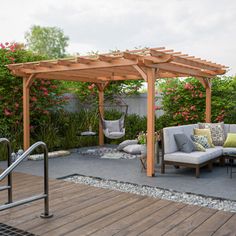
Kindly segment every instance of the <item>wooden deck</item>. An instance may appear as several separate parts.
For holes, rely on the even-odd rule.
[[[236,235],[236,214],[195,206],[147,197],[140,196],[132,194],[98,188],[56,180],[50,180],[50,207],[55,217],[48,219],[41,219],[39,216],[43,209],[43,202],[39,201],[12,209],[0,212],[0,222],[39,235],[65,235],[69,236],[94,235],[104,236],[109,235],[153,235],[157,236],[162,235],[174,236],[181,235],[197,235],[201,236],[210,235]],[[24,174],[15,173],[13,178],[14,186],[13,196],[15,200],[41,192],[43,188],[43,178]],[[0,192],[0,204],[4,203],[7,198],[7,191]]]

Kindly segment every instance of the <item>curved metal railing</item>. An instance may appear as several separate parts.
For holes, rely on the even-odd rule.
[[[0,138],[0,143],[6,143],[8,147],[8,168],[0,174],[0,181],[1,181],[8,176],[8,186],[3,186],[1,190],[3,190],[7,189],[10,193],[8,196],[8,203],[4,205],[0,206],[0,211],[4,210],[21,205],[38,200],[43,199],[44,199],[44,213],[40,215],[43,218],[48,218],[53,216],[49,212],[49,194],[48,173],[48,152],[47,145],[43,142],[40,141],[34,144],[23,153],[16,161],[12,163],[11,160],[11,149],[9,140],[8,140],[4,138]],[[44,193],[31,197],[21,200],[14,202],[12,200],[12,171],[38,147],[42,147],[44,152]],[[10,180],[9,182],[9,178],[10,176]]]

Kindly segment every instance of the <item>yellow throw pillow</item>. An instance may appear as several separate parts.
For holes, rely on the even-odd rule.
[[[224,147],[236,147],[236,133],[228,133],[227,138],[223,146]]]
[[[197,135],[206,136],[209,144],[211,148],[212,147],[216,147],[213,145],[213,143],[211,135],[211,130],[209,129],[200,129],[194,128],[194,135]]]

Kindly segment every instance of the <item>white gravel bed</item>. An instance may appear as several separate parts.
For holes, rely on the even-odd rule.
[[[179,202],[191,205],[197,205],[202,207],[206,207],[225,211],[236,212],[236,201],[233,201],[225,199],[216,198],[205,196],[189,193],[183,193],[171,190],[162,189],[157,187],[145,186],[138,185],[130,183],[126,183],[112,180],[108,180],[97,178],[77,175],[73,175],[75,176],[68,177],[63,180],[76,183],[84,184],[96,187],[115,190],[123,192],[131,193],[146,196],[168,200]]]

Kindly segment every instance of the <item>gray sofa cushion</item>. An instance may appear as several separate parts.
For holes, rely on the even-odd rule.
[[[198,127],[197,123],[192,125],[177,126],[171,127],[167,127],[163,129],[164,143],[164,153],[172,153],[178,151],[178,149],[177,145],[175,141],[174,134],[181,133],[185,133],[189,138],[193,133],[193,129]]]
[[[221,146],[216,146],[218,147],[206,149],[206,152],[202,152],[198,151],[190,153],[178,152],[166,154],[164,156],[164,160],[167,161],[171,161],[183,163],[196,164],[201,164],[209,160],[213,159],[222,155],[223,149]]]
[[[236,124],[230,124],[229,127],[229,132],[227,133],[236,133]]]
[[[227,137],[227,134],[230,133],[236,133],[236,124],[224,124],[225,137]]]
[[[190,138],[185,135],[187,134],[181,133],[177,134],[174,134],[174,137],[179,151],[186,152],[184,153],[189,153],[195,150],[195,146],[191,139]]]
[[[235,153],[236,155],[236,148],[234,147],[230,147],[226,148],[227,147],[223,148],[223,155],[225,155],[229,153]]]

